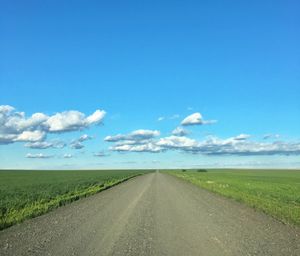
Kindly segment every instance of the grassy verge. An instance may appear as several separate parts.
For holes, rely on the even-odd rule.
[[[26,219],[38,216],[58,207],[79,199],[102,191],[136,176],[146,172],[140,171],[131,171],[111,170],[109,171],[0,171],[0,230],[21,222]]]
[[[186,180],[196,185],[219,194],[236,200],[244,203],[252,207],[260,210],[272,216],[285,223],[300,225],[300,170],[209,170],[206,172],[199,172],[191,170],[185,170],[183,171],[168,171],[167,173]]]

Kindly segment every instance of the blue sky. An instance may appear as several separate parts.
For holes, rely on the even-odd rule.
[[[0,168],[160,168],[210,166],[300,167],[300,141],[300,47],[300,5],[297,1],[197,1],[65,1],[0,1],[0,105],[14,107],[9,109],[3,107],[0,116]],[[42,113],[46,116],[38,124],[19,127],[35,113]],[[197,124],[180,126],[183,119],[195,113],[201,113],[201,117],[194,118]],[[105,115],[90,123],[85,119],[97,110],[105,111]],[[83,134],[92,137],[79,143],[85,146],[77,150],[71,147]],[[71,110],[77,111],[74,115],[80,118],[70,126],[64,122],[71,118]],[[176,126],[189,132],[183,136],[171,135]],[[104,139],[117,134],[128,136],[110,143]],[[54,121],[60,120],[60,130],[54,131],[51,116]],[[33,142],[43,142],[39,148],[31,148]],[[131,135],[137,130],[142,130],[138,138]],[[30,137],[28,132],[44,136]],[[239,134],[250,135],[239,139]],[[45,142],[49,147],[42,149]],[[93,156],[98,153],[105,156]],[[212,119],[215,123],[207,124]]]

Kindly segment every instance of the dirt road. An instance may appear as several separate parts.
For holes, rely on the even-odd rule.
[[[25,222],[0,232],[0,255],[60,255],[64,256],[73,255],[85,256],[90,255],[181,255],[202,255],[206,256],[213,255],[274,255],[300,255],[300,229],[287,226],[265,215],[233,201],[208,192],[175,177],[159,173],[152,173],[143,176],[137,177],[101,193],[60,208],[47,214]]]

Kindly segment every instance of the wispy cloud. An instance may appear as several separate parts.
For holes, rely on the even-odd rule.
[[[102,151],[99,152],[95,152],[93,155],[93,156],[98,157],[105,157],[109,155]]]
[[[67,153],[63,155],[63,158],[73,158],[73,155],[71,154],[67,154]]]
[[[29,142],[24,145],[25,147],[35,149],[40,149],[55,148],[60,149],[65,147],[66,143],[60,140],[54,140],[52,141],[43,141]]]
[[[26,156],[26,158],[51,158],[55,156],[52,155],[46,155],[42,153],[34,154],[28,153]]]
[[[280,135],[278,134],[265,134],[263,137],[263,139],[266,139],[264,140],[269,139],[279,139],[280,137]]]
[[[79,143],[80,142],[83,142],[89,140],[91,140],[93,137],[86,134],[83,135],[78,138]]]
[[[146,142],[148,143],[141,144],[135,145],[137,144],[131,145],[133,144],[115,145],[109,148],[113,151],[124,152],[146,152],[157,153],[162,151],[162,148],[154,143],[150,142]]]
[[[70,143],[70,148],[75,149],[80,149],[84,148],[84,146],[81,142],[77,141],[74,141]]]
[[[93,137],[86,134],[85,134],[81,136],[77,139],[72,140],[70,144],[70,147],[73,149],[80,149],[84,148],[84,146],[83,142],[89,140],[91,140]]]
[[[161,116],[156,120],[158,121],[169,120],[167,119],[172,120],[180,118],[180,115],[179,114],[175,114],[171,116]]]

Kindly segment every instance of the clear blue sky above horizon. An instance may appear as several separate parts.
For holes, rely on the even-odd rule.
[[[6,136],[5,143],[0,144],[0,168],[77,168],[142,167],[245,166],[300,167],[300,141],[300,46],[300,2],[293,1],[108,1],[0,1],[0,105],[9,105],[15,108],[0,125],[0,135]],[[18,139],[19,135],[26,130],[11,131],[5,126],[11,116],[18,112],[24,112],[27,119],[34,113],[43,113],[48,116],[72,110],[79,111],[87,116],[93,114],[97,109],[104,110],[106,114],[103,120],[71,131],[67,129],[55,132],[41,124],[26,129],[31,132],[35,129],[42,130],[48,136],[38,141],[62,140],[65,147],[31,148],[23,145],[31,141]],[[116,144],[103,140],[108,135],[127,134],[139,129],[160,131],[160,135],[155,135],[147,141],[134,141],[135,145],[151,146],[151,150],[134,149],[128,144],[128,150],[111,150]],[[172,132],[187,116],[199,112],[203,115],[199,123],[182,127],[190,132],[179,139],[170,137]],[[81,143],[84,147],[78,149],[71,148],[70,144],[84,134],[93,137]],[[230,139],[241,134],[251,135],[244,139]],[[202,120],[217,120],[216,124],[206,124]],[[207,153],[207,148],[214,146],[215,151]],[[212,143],[208,137],[215,137],[219,140]],[[97,152],[106,156],[94,157]],[[13,138],[8,143],[7,136]],[[61,157],[70,154],[70,158]],[[33,158],[27,154],[38,156]]]

